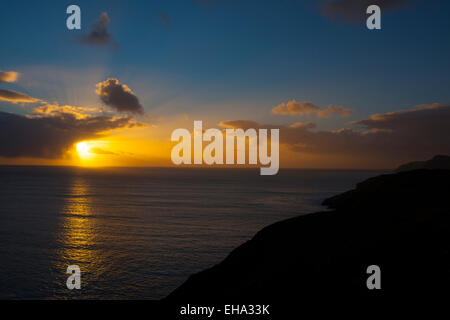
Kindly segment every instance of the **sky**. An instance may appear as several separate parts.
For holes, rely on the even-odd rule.
[[[0,164],[76,165],[97,166],[170,166],[171,132],[178,127],[192,130],[194,120],[202,120],[205,127],[280,128],[280,159],[282,167],[317,168],[391,168],[407,161],[428,159],[435,154],[450,154],[450,26],[448,1],[398,0],[359,1],[353,0],[293,0],[237,1],[233,0],[135,1],[17,1],[2,0],[0,15]],[[381,30],[367,30],[365,9],[371,3],[381,7]],[[68,30],[66,9],[71,3],[81,7],[81,30]]]

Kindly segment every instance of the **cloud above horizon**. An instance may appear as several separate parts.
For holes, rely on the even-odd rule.
[[[342,21],[350,23],[358,23],[365,20],[367,17],[366,11],[367,7],[374,4],[379,6],[383,12],[395,9],[400,8],[412,2],[411,0],[380,0],[376,1],[370,0],[320,0],[319,3],[322,14],[336,21]]]
[[[50,104],[44,100],[38,99],[16,91],[0,89],[0,100],[15,103],[24,103],[39,102],[26,116],[0,111],[0,157],[10,158],[21,157],[54,159],[64,157],[66,153],[76,142],[103,137],[112,130],[140,127],[147,125],[137,121],[133,114],[143,114],[143,109],[134,93],[124,84],[120,84],[117,79],[109,79],[97,84],[97,92],[102,102],[116,111],[132,113],[132,114],[118,116],[112,111],[108,111],[96,106],[87,107],[67,105],[60,105],[56,102]],[[0,72],[3,82],[13,82],[17,80],[18,73],[12,72]],[[98,154],[112,154],[110,151],[98,148],[92,151]]]
[[[31,97],[26,94],[12,90],[0,89],[0,101],[5,101],[13,103],[29,103],[42,101],[39,99]],[[0,71],[0,83],[4,82],[5,83],[13,83],[17,81],[20,73],[13,71]]]
[[[314,114],[320,118],[329,118],[332,114],[336,114],[342,117],[347,117],[351,115],[352,109],[339,106],[329,105],[326,109],[322,109],[315,105],[310,102],[297,102],[296,100],[292,100],[286,103],[282,103],[272,109],[272,113],[278,115],[310,115]]]
[[[171,25],[171,24],[170,20],[169,20],[167,15],[159,11],[158,14],[161,20],[165,26],[170,27]]]
[[[0,82],[5,82],[12,83],[17,81],[19,77],[19,73],[14,71],[0,71]]]
[[[118,79],[110,78],[106,80],[97,84],[97,88],[96,92],[102,102],[106,105],[119,112],[126,112],[130,113],[144,115],[144,108],[140,103],[138,98],[130,88],[125,84],[120,84]]]
[[[93,45],[108,45],[113,43],[113,39],[107,28],[111,20],[106,12],[103,12],[100,16],[95,22],[90,33],[81,37],[81,42],[86,44]]]
[[[118,153],[103,149],[99,147],[93,147],[89,149],[89,152],[93,154],[106,155],[118,155]]]
[[[13,90],[10,90],[0,89],[0,100],[9,102],[14,103],[27,103],[40,102],[41,100]]]
[[[450,104],[431,104],[420,106],[410,110],[398,111],[373,115],[367,118],[349,123],[356,128],[344,128],[333,131],[315,131],[315,124],[298,122],[293,124],[280,126],[269,124],[262,125],[256,122],[245,120],[224,121],[219,124],[227,128],[241,128],[245,129],[252,128],[280,128],[280,143],[286,145],[291,151],[325,155],[340,154],[346,154],[356,158],[364,158],[371,157],[402,161],[406,160],[427,158],[437,154],[450,154]]]
[[[33,109],[33,117],[62,117],[69,114],[74,116],[77,119],[83,119],[93,115],[97,115],[100,113],[104,113],[102,109],[94,107],[84,107],[65,105],[61,106],[57,104],[44,104],[46,105],[39,106]]]
[[[129,116],[116,117],[112,116],[90,116],[82,118],[77,118],[74,114],[61,111],[61,113],[48,116],[30,117],[32,116],[23,116],[10,113],[0,112],[0,144],[2,147],[0,150],[0,156],[9,158],[18,157],[28,157],[53,159],[62,157],[69,148],[75,143],[82,140],[102,137],[107,131],[120,128],[130,128],[143,126],[143,124],[136,121],[133,117]]]

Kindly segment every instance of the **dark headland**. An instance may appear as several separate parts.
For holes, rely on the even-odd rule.
[[[273,224],[261,230],[250,240],[233,250],[226,259],[211,268],[193,275],[183,284],[171,293],[164,301],[175,303],[228,303],[250,301],[258,303],[280,301],[295,301],[299,304],[318,299],[322,301],[327,299],[389,297],[395,299],[401,296],[428,297],[450,291],[450,170],[441,170],[436,166],[432,169],[421,169],[406,171],[404,166],[400,172],[378,176],[359,183],[355,189],[327,199],[322,203],[331,210],[296,217]],[[372,264],[381,268],[381,290],[369,290],[366,285],[367,269]]]
[[[450,170],[450,156],[441,155],[437,155],[432,158],[432,159],[425,161],[421,161],[411,162],[400,166],[394,171],[399,172],[408,171],[420,169],[433,169]]]

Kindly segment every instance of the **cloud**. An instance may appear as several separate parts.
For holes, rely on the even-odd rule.
[[[309,122],[297,122],[290,125],[288,126],[291,128],[300,128],[311,129],[316,127],[316,124]]]
[[[232,128],[230,129],[237,128],[241,128],[245,129],[250,128],[257,128],[260,126],[257,122],[249,120],[229,120],[227,121],[223,121],[219,123],[220,126],[226,128]]]
[[[450,104],[431,104],[408,110],[373,115],[365,119],[351,122],[352,128],[344,128],[333,131],[320,131],[312,130],[315,126],[310,123],[295,123],[291,125],[279,126],[268,124],[261,125],[253,121],[242,120],[224,121],[219,123],[224,127],[249,129],[247,128],[280,128],[280,143],[286,145],[291,151],[323,155],[346,155],[356,159],[384,159],[390,163],[397,164],[402,161],[409,161],[413,159],[425,159],[437,154],[450,154]]]
[[[60,106],[57,104],[45,104],[47,105],[40,106],[33,109],[33,115],[36,117],[44,117],[48,116],[53,117],[59,117],[63,116],[67,114],[73,115],[76,119],[82,119],[86,118],[95,114],[102,113],[104,110],[94,107],[86,107],[72,106],[68,105]]]
[[[39,102],[42,100],[35,98],[31,97],[23,93],[18,92],[13,90],[0,89],[0,100],[15,103],[26,103]],[[7,82],[12,83],[17,81],[20,73],[13,71],[0,71],[0,82]]]
[[[100,16],[95,22],[92,29],[89,34],[82,37],[81,40],[84,43],[91,45],[108,45],[114,42],[111,35],[108,31],[107,27],[110,22],[110,18],[106,12],[103,12]]]
[[[299,102],[292,100],[286,103],[282,103],[272,109],[272,114],[283,115],[308,115],[315,114],[321,118],[325,118],[329,117],[334,113],[342,117],[346,117],[351,115],[352,109],[339,106],[329,105],[326,109],[322,109],[315,105],[309,102]]]
[[[161,12],[158,12],[158,14],[163,23],[167,26],[170,26],[171,24],[169,19],[168,19],[167,15]]]
[[[352,113],[352,109],[339,106],[329,105],[326,109],[318,111],[318,116],[321,117],[329,117],[334,113],[342,117],[347,117],[351,115]]]
[[[129,128],[138,127],[143,125],[130,116],[119,117],[105,116],[94,116],[78,119],[73,114],[67,113],[62,113],[58,116],[40,117],[34,117],[17,115],[9,113],[0,112],[0,156],[5,157],[25,157],[48,158],[59,158],[76,142],[86,139],[98,138],[104,135],[107,131],[120,128]]]
[[[67,105],[50,104],[43,100],[37,99],[16,91],[0,89],[0,100],[16,103],[39,102],[38,106],[34,108],[31,115],[22,116],[10,113],[0,112],[0,157],[12,158],[17,157],[27,157],[55,159],[63,156],[74,143],[84,140],[102,137],[111,130],[125,128],[141,127],[146,125],[139,122],[131,115],[121,116],[113,116],[111,112],[106,112],[102,108],[92,107],[83,107]],[[127,111],[135,113],[142,113],[143,109],[135,95],[126,85],[122,85],[115,79],[110,79],[97,85],[97,93],[104,102],[118,111]],[[91,152],[99,154],[113,154],[108,151],[95,147]],[[6,75],[3,71],[2,76],[10,82],[18,77],[10,74]]]
[[[421,105],[411,110],[398,111],[372,115],[368,118],[351,122],[351,124],[359,126],[365,129],[365,133],[378,132],[394,132],[401,135],[402,137],[415,140],[414,143],[421,144],[440,143],[439,141],[446,143],[450,146],[450,136],[446,137],[442,136],[439,138],[438,134],[450,133],[450,105],[445,104],[435,103],[436,104]],[[437,141],[429,141],[434,138]]]
[[[320,3],[322,14],[334,20],[342,21],[352,23],[358,23],[364,21],[367,17],[366,10],[368,6],[375,4],[379,6],[383,12],[390,10],[399,8],[413,1],[409,0],[379,0],[375,1],[371,0],[321,0]]]
[[[39,102],[42,100],[35,98],[31,97],[27,95],[16,91],[0,89],[0,100],[6,101],[14,103],[26,103]]]
[[[0,71],[0,82],[8,82],[10,83],[15,82],[18,80],[19,74],[18,72],[12,71]]]
[[[111,151],[105,150],[101,148],[97,147],[93,147],[89,149],[89,153],[103,155],[119,155],[116,153]]]
[[[137,97],[133,92],[128,86],[124,84],[120,84],[118,80],[113,78],[110,78],[103,82],[98,83],[96,92],[104,104],[114,109],[119,112],[126,112],[138,114],[143,114],[144,110]]]

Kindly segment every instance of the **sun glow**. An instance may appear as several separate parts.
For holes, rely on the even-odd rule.
[[[91,158],[94,155],[89,152],[91,147],[88,144],[88,142],[80,142],[76,144],[76,149],[79,156],[82,160],[86,160]]]
[[[120,154],[120,152],[113,149],[111,149],[110,142],[104,140],[100,141],[96,140],[90,140],[88,141],[83,141],[79,142],[74,145],[73,151],[78,157],[78,161],[76,161],[76,164],[82,166],[96,167],[101,166],[109,166],[113,165],[115,160]]]
[[[120,132],[120,134],[116,134],[96,140],[84,140],[78,141],[68,150],[67,159],[70,159],[70,165],[86,167],[120,167],[124,166],[128,167],[135,166],[166,166],[171,165],[170,157],[172,145],[172,142],[161,142],[157,140],[148,140],[146,135],[142,136],[125,132]]]

